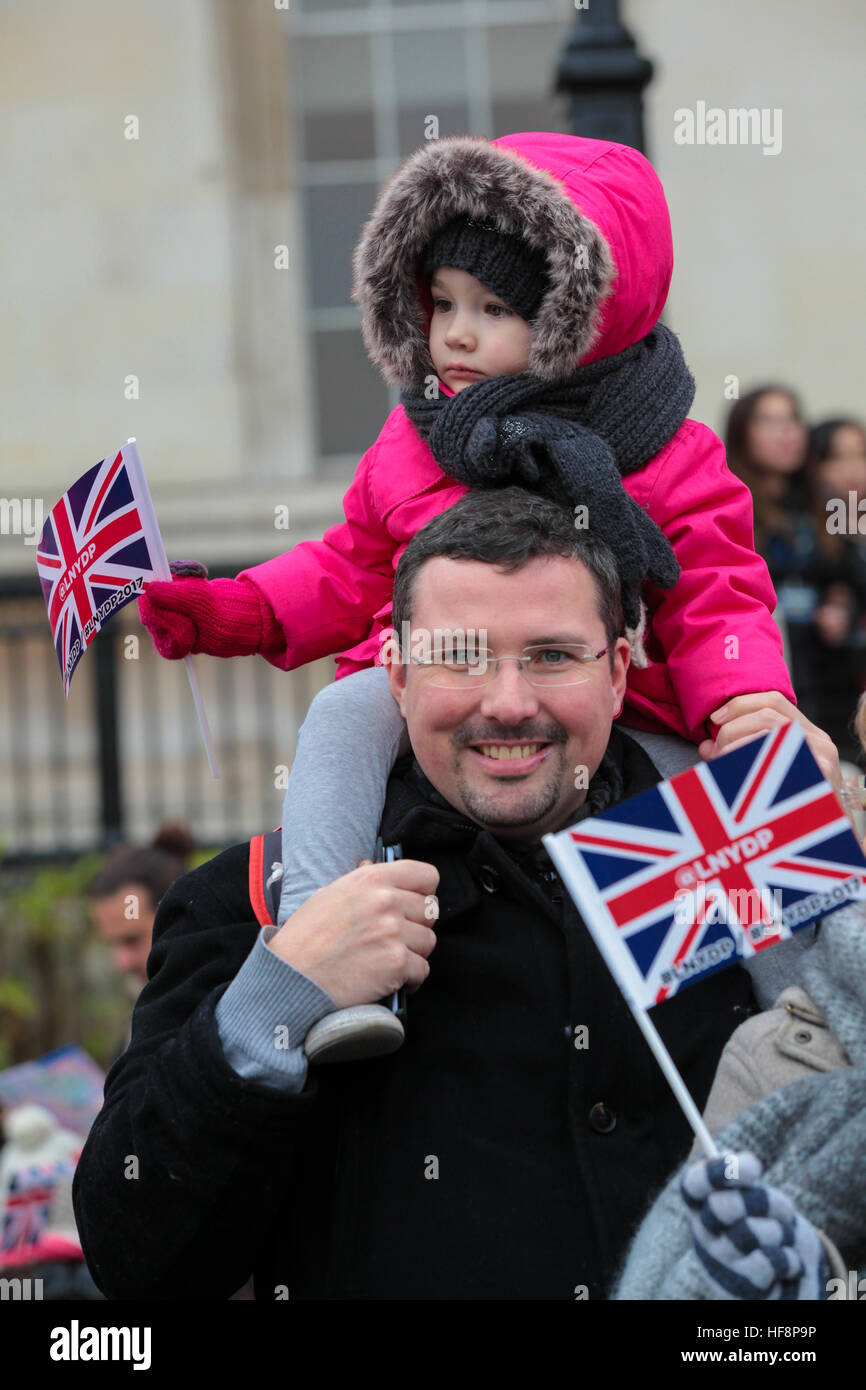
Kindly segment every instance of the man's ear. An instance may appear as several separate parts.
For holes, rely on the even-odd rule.
[[[631,648],[627,639],[621,637],[616,640],[614,647],[614,661],[611,676],[614,701],[614,718],[621,712],[623,704],[627,681],[627,674],[631,658]]]
[[[383,652],[381,663],[387,674],[391,691],[398,704],[402,718],[406,718],[405,702],[406,698],[406,668],[401,662],[399,654],[395,651]]]

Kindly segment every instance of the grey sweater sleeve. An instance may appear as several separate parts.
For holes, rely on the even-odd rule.
[[[303,1050],[304,1037],[314,1023],[339,1007],[331,997],[313,981],[276,955],[266,944],[278,930],[275,925],[262,928],[252,950],[238,973],[217,1004],[215,1018],[226,1060],[235,1072],[246,1079],[287,1092],[300,1093],[305,1087],[308,1063]]]

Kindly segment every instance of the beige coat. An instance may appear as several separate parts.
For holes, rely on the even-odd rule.
[[[830,1072],[852,1063],[808,994],[800,986],[790,986],[783,991],[773,1008],[749,1018],[732,1035],[723,1052],[704,1112],[704,1120],[712,1135],[717,1135],[746,1108],[779,1088],[816,1072]],[[819,1230],[827,1252],[832,1276],[847,1277],[847,1268],[836,1246]],[[697,1139],[689,1157],[702,1156],[703,1151]]]

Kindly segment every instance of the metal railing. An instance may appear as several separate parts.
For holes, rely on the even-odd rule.
[[[164,819],[185,819],[199,844],[219,846],[237,842],[280,822],[286,769],[292,764],[297,733],[313,695],[333,677],[331,658],[287,674],[256,657],[225,660],[204,656],[194,658],[220,765],[221,779],[212,780],[183,663],[163,660],[156,653],[132,603],[115,615],[83,655],[66,700],[38,583],[18,578],[0,580],[0,853],[6,865],[71,857],[124,840],[147,842]]]

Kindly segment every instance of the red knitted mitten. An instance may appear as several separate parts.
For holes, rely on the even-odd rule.
[[[282,641],[282,631],[269,605],[252,582],[245,580],[177,577],[170,581],[150,581],[144,585],[138,604],[141,621],[151,634],[157,651],[165,658],[178,659],[193,653],[204,653],[224,657],[253,654],[272,649]]]

